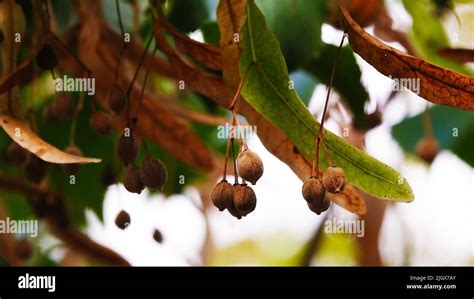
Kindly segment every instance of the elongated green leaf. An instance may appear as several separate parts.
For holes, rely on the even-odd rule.
[[[321,27],[326,19],[329,1],[299,0],[280,0],[276,1],[260,0],[256,1],[265,17],[269,28],[278,40],[283,54],[287,63],[287,67],[291,71],[303,66],[311,59],[314,51],[322,45],[321,36]]]
[[[319,125],[306,108],[294,90],[288,88],[289,79],[287,69],[278,42],[268,29],[263,15],[253,1],[248,1],[246,21],[241,31],[243,53],[240,62],[240,72],[242,77],[250,65],[252,65],[242,90],[242,95],[254,108],[272,123],[283,131],[301,152],[310,160],[314,150],[315,138]],[[406,180],[395,170],[345,142],[344,140],[325,130],[324,139],[335,165],[343,168],[349,182],[359,187],[366,192],[376,197],[384,199],[408,202],[413,199],[412,191]],[[324,152],[321,150],[320,159],[323,167],[328,167]]]

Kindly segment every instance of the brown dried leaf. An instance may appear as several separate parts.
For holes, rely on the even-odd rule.
[[[472,49],[460,48],[442,48],[437,50],[437,53],[441,56],[445,57],[453,61],[460,63],[465,63],[474,62],[474,50]]]
[[[83,163],[98,163],[102,161],[100,159],[83,157],[72,155],[62,151],[51,145],[43,140],[33,132],[29,128],[26,123],[15,119],[9,116],[3,115],[0,118],[0,124],[5,131],[15,142],[41,159],[47,162],[60,164]]]
[[[240,32],[240,28],[243,24],[245,19],[245,13],[246,1],[234,0],[221,0],[218,7],[217,14],[217,20],[221,34],[221,40],[220,42],[224,69],[223,70],[225,81],[230,90],[235,90],[240,80],[239,69],[240,51],[239,44],[234,42],[234,32]],[[250,124],[258,127],[257,133],[265,148],[283,162],[289,166],[302,181],[308,178],[311,174],[311,165],[297,149],[283,132],[269,122],[246,102],[241,101],[239,112],[244,115]],[[327,194],[328,198],[347,210],[358,215],[364,215],[366,212],[366,206],[364,201],[355,187],[349,184],[342,194]],[[228,106],[230,102],[220,103],[221,105]]]
[[[222,68],[221,57],[219,48],[213,45],[203,43],[196,41],[192,39],[187,35],[180,31],[172,25],[164,18],[160,18],[159,21],[173,37],[178,51],[187,56],[206,67],[216,70],[221,70]]]
[[[240,80],[239,69],[239,62],[241,51],[239,43],[235,42],[236,33],[238,35],[247,15],[245,9],[247,4],[247,0],[221,0],[218,5],[216,15],[221,37],[220,42],[223,70],[223,76],[225,84],[232,90],[236,89]]]
[[[437,104],[446,105],[465,110],[474,110],[474,77],[466,76],[447,69],[436,66],[421,59],[404,53],[398,50],[384,44],[363,30],[351,17],[347,10],[343,6],[339,6],[345,31],[349,34],[349,41],[353,50],[380,72],[385,75],[397,79],[411,78],[420,80],[419,89],[419,96],[433,103]]]
[[[345,0],[341,2],[343,2],[345,7],[353,18],[359,24],[363,27],[366,27],[372,25],[378,16],[379,12],[383,9],[383,0]],[[340,24],[338,16],[338,5],[339,1],[330,1],[330,15],[328,19],[329,24],[336,28],[340,28]]]
[[[181,119],[177,117],[157,99],[149,93],[145,91],[138,117],[138,122],[135,128],[138,136],[149,139],[185,163],[202,170],[209,170],[213,168],[212,155],[204,144]],[[80,57],[92,71],[96,80],[96,97],[101,103],[104,108],[109,109],[107,102],[107,92],[114,83],[114,72],[121,45],[121,39],[107,27],[108,25],[98,18],[89,16],[84,19],[78,41]],[[125,90],[129,87],[133,71],[136,66],[135,61],[123,59],[117,83]],[[66,53],[57,46],[60,59],[60,65],[72,72],[80,74],[74,63]],[[142,86],[136,83],[131,90],[130,99],[130,110],[133,116],[136,111]],[[110,112],[117,127],[124,128],[127,124],[126,112],[120,115]],[[141,53],[134,59],[138,61]],[[148,61],[145,61],[144,66],[148,66]],[[91,34],[91,30],[97,33]]]

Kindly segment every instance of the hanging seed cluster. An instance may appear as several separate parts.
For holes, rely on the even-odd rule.
[[[142,161],[140,166],[136,165],[135,162],[138,151],[138,146],[132,135],[129,136],[124,133],[117,142],[116,149],[116,153],[118,158],[126,167],[123,178],[123,183],[126,189],[130,192],[139,194],[143,191],[145,187],[156,190],[162,190],[167,180],[167,171],[166,167],[162,161],[148,154],[146,156]]]
[[[245,182],[249,180],[254,186],[263,174],[263,163],[258,155],[248,149],[242,151],[239,155],[236,162],[236,172],[235,183],[232,185],[227,181],[225,177],[211,190],[211,199],[214,205],[221,211],[228,210],[230,214],[238,219],[240,219],[255,210],[257,202],[255,191]],[[239,175],[243,182],[239,184]]]
[[[302,190],[302,194],[307,203],[310,210],[318,215],[328,210],[331,204],[330,200],[327,198],[326,193],[338,194],[344,190],[346,183],[345,175],[343,169],[339,167],[333,167],[329,152],[324,144],[324,134],[322,134],[327,114],[326,115],[332,85],[334,78],[338,57],[345,38],[345,33],[342,38],[336,55],[336,59],[333,65],[331,76],[326,98],[320,126],[316,135],[315,149],[314,152],[312,172],[310,177],[303,183]],[[320,143],[322,143],[330,166],[324,173],[321,179],[319,168],[319,155]]]
[[[36,63],[38,67],[44,70],[50,70],[54,68],[58,65],[58,59],[54,49],[50,44],[47,43],[46,42],[38,52],[36,58]]]
[[[326,196],[326,192],[337,194],[344,190],[346,183],[345,175],[342,168],[330,166],[323,175],[321,181],[317,176],[312,176],[305,181],[302,187],[302,194],[307,203],[310,210],[319,215],[329,209],[331,202]]]

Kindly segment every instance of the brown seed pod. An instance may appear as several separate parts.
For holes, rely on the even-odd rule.
[[[263,163],[260,158],[257,154],[249,150],[245,150],[238,155],[237,162],[237,167],[239,175],[245,180],[250,182],[254,185],[263,174],[264,169],[263,167]]]
[[[224,210],[232,204],[234,196],[234,190],[231,184],[226,181],[227,180],[223,180],[213,187],[211,194],[211,199],[213,203],[219,210],[219,211],[223,211]]]
[[[135,159],[138,151],[138,148],[133,137],[132,136],[128,136],[128,137],[124,134],[123,133],[119,140],[116,147],[116,153],[118,157],[122,162],[125,166],[131,163],[136,160]]]
[[[326,191],[335,194],[342,192],[344,190],[346,182],[345,175],[343,169],[339,167],[329,167],[324,174],[322,179],[322,183]]]
[[[241,188],[237,188],[235,193],[234,194],[234,205],[239,212],[244,216],[248,215],[250,213],[255,210],[257,202],[256,196],[252,188],[248,186],[246,185],[248,184],[241,184]]]
[[[232,201],[231,205],[228,206],[227,209],[231,215],[240,220],[242,217],[242,213],[238,210],[237,209]]]
[[[58,59],[54,49],[50,44],[47,43],[46,42],[38,52],[36,58],[36,62],[38,66],[39,67],[44,70],[48,70],[52,69],[57,66],[58,62]]]
[[[50,104],[47,108],[44,116],[47,122],[53,122],[67,118],[72,115],[73,107],[73,101],[70,96],[64,93],[60,93]]]
[[[315,204],[307,203],[310,210],[319,215],[323,212],[327,210],[330,206],[331,203],[329,199],[325,198],[317,204]]]
[[[236,207],[234,203],[234,197],[231,203],[227,208],[227,209],[231,215],[238,219],[241,219],[243,215],[242,214]],[[237,183],[232,185],[233,191],[234,196],[242,187],[240,184]]]
[[[326,192],[324,187],[321,181],[316,177],[311,177],[305,181],[302,188],[302,194],[304,199],[309,203],[315,206],[317,206],[319,203],[323,201]]]
[[[91,115],[90,120],[90,124],[91,126],[98,134],[105,135],[111,134],[113,132],[113,128],[112,121],[109,115],[106,113],[102,111],[96,111]]]
[[[48,163],[47,163],[33,155],[31,155],[29,160],[24,167],[25,172],[25,176],[28,181],[35,183],[39,183],[42,181],[46,174],[48,169]]]
[[[155,229],[153,235],[154,240],[159,243],[161,244],[163,241],[163,236],[159,230],[157,229]]]
[[[116,84],[114,84],[111,88],[109,92],[109,96],[108,100],[109,106],[115,113],[120,114],[120,113],[125,107],[127,102],[127,98],[126,94],[120,86]]]
[[[6,153],[6,158],[10,163],[18,165],[22,165],[27,160],[29,152],[23,148],[15,142],[11,142],[7,148]]]
[[[133,164],[129,164],[125,170],[123,181],[124,186],[129,192],[134,193],[140,194],[143,191],[144,187],[143,183],[140,177],[140,170],[137,166]]]
[[[115,223],[117,227],[123,230],[124,230],[131,224],[131,220],[130,216],[125,210],[121,210],[117,216],[116,215]]]
[[[19,239],[15,244],[15,254],[19,259],[23,261],[27,260],[31,258],[33,254],[33,247],[31,243],[26,239]]]
[[[142,162],[140,169],[140,177],[142,181],[145,186],[152,189],[161,190],[165,184],[167,179],[167,171],[165,166],[162,161],[151,156],[152,155],[147,155]]]
[[[433,162],[438,153],[439,149],[439,145],[437,140],[433,137],[425,137],[420,140],[416,146],[416,152],[418,156],[419,157],[426,162],[430,164]]]
[[[81,165],[80,163],[72,163],[68,164],[62,164],[62,166],[64,170],[67,174],[72,175],[76,174],[79,170]],[[82,152],[81,151],[78,147],[71,145],[72,146],[68,146],[64,151],[65,152],[75,156],[83,156]]]

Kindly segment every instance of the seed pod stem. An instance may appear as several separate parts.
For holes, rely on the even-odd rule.
[[[334,80],[337,63],[339,59],[339,55],[346,35],[345,31],[344,33],[337,51],[335,61],[332,70],[326,98],[324,107],[320,126],[317,134],[315,143],[316,143],[315,153],[313,158],[312,171],[312,176],[319,177],[319,144],[323,138],[323,134],[324,126],[328,105],[330,94]]]
[[[134,115],[136,116],[134,117],[138,117],[138,115],[143,99],[144,93],[146,86],[152,63],[150,61],[146,69],[145,76],[143,81],[138,104]],[[159,48],[155,45],[154,49],[152,53],[153,57],[158,49]]]
[[[234,111],[235,106],[237,101],[240,97],[241,90],[244,84],[248,74],[250,70],[254,65],[253,61],[247,68],[245,73],[242,79],[234,96],[229,106],[229,110]]]
[[[430,114],[429,105],[427,104],[425,109],[422,115],[423,124],[424,132],[424,136],[427,137],[433,137],[433,131],[432,122]]]
[[[227,174],[227,167],[229,155],[230,148],[231,144],[231,139],[232,141],[232,146],[233,144],[233,136],[235,129],[235,117],[233,117],[232,122],[231,128],[228,136],[227,137],[227,141],[225,157],[224,164],[223,176],[223,180],[226,180]]]
[[[239,177],[236,162],[236,158],[234,144],[235,146],[234,138],[231,139],[232,147],[233,162],[234,172],[234,183],[236,184],[240,183],[238,181]],[[243,178],[242,180],[244,181]]]
[[[141,56],[133,77],[128,88],[126,93],[128,101],[127,102],[127,127],[130,127],[130,108],[129,101],[132,89],[137,78],[140,70],[145,58],[154,36],[154,34],[152,33]]]

